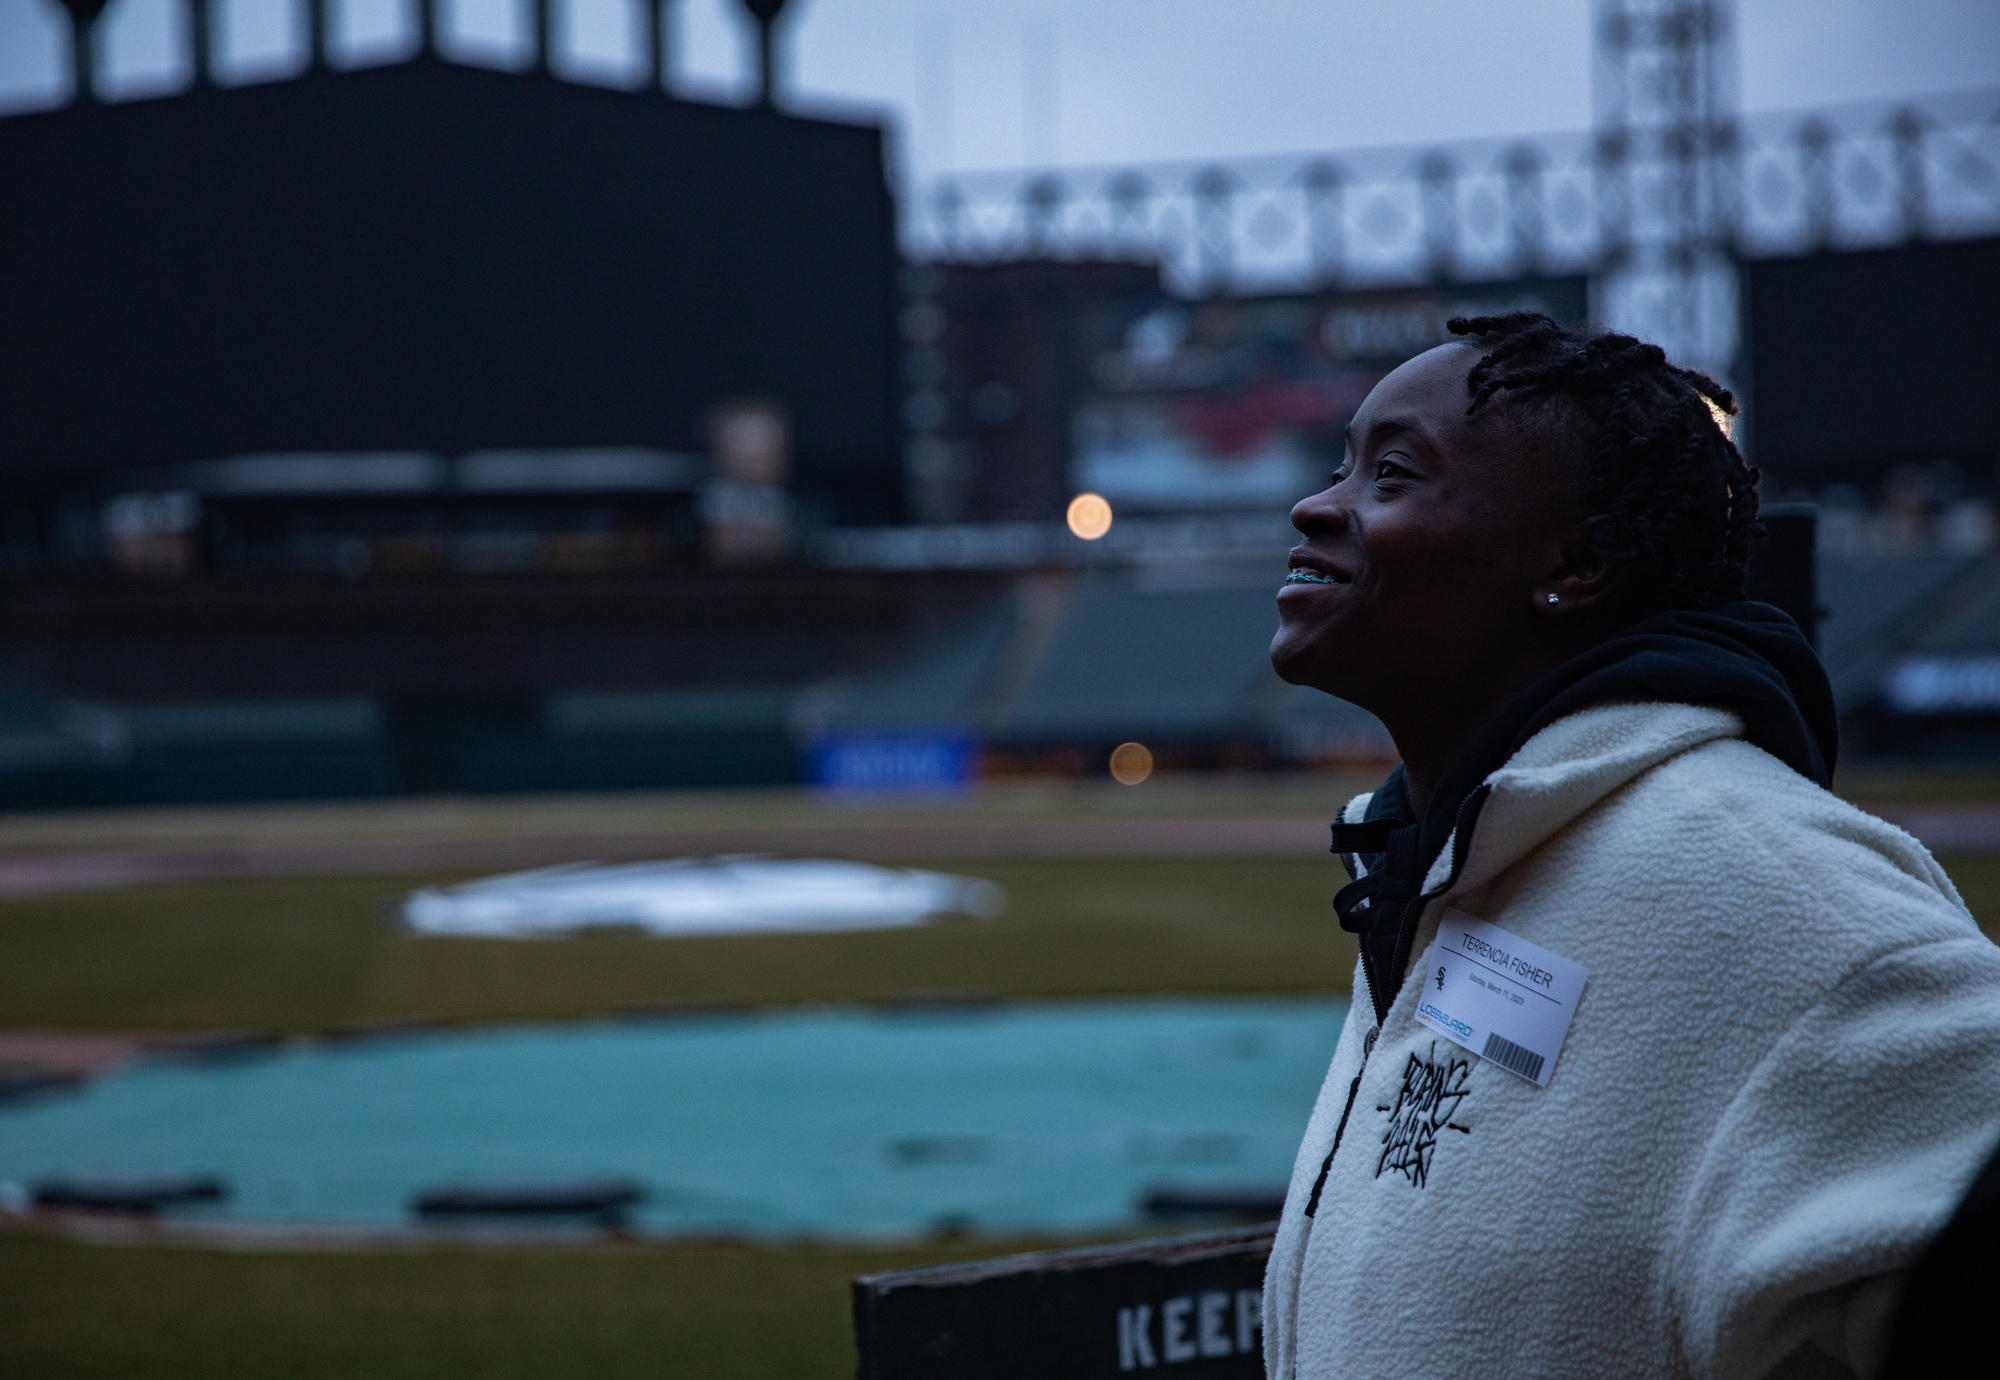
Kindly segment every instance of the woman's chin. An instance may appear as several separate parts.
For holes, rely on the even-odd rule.
[[[1286,683],[1314,689],[1347,700],[1383,670],[1379,664],[1374,664],[1364,649],[1374,645],[1374,639],[1363,636],[1344,619],[1322,619],[1307,621],[1298,611],[1280,609],[1280,625],[1270,642],[1269,655],[1274,672]]]
[[[1310,630],[1281,625],[1270,646],[1271,665],[1278,676],[1287,683],[1317,688],[1326,671],[1327,650]]]

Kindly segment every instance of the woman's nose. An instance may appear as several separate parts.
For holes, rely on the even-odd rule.
[[[1331,486],[1326,490],[1301,500],[1292,508],[1290,518],[1292,526],[1303,535],[1312,536],[1337,531],[1345,526],[1349,517],[1345,506],[1336,495],[1336,488]]]

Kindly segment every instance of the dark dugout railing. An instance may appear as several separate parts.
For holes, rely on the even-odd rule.
[[[905,247],[916,258],[978,263],[1032,257],[1158,261],[1177,292],[1207,294],[1471,281],[1603,271],[1637,243],[1658,241],[1670,200],[1664,191],[1685,169],[1671,151],[1599,134],[1580,132],[1429,147],[1386,147],[1344,153],[1126,167],[958,174],[939,179],[913,197],[905,212]],[[1722,237],[1745,259],[1971,238],[2000,232],[2000,89],[1900,101],[1751,115],[1718,126],[1708,135]]]

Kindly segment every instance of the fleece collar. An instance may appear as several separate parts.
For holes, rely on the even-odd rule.
[[[1419,828],[1402,823],[1397,775],[1381,790],[1353,800],[1334,829],[1335,848],[1356,880],[1333,898],[1343,927],[1360,934],[1362,963],[1379,1020],[1384,1018],[1402,979],[1422,904],[1445,891],[1464,891],[1496,875],[1607,795],[1659,762],[1714,738],[1745,736],[1744,719],[1732,710],[1679,702],[1606,702],[1564,714],[1532,734],[1495,770],[1467,781],[1453,815],[1438,824],[1449,828],[1426,866],[1418,854]]]
[[[1462,851],[1456,828],[1424,878],[1423,896],[1470,890],[1499,875],[1610,794],[1658,764],[1714,740],[1743,737],[1745,725],[1736,713],[1712,707],[1665,703],[1602,704],[1564,717],[1539,731],[1482,784],[1488,795]]]

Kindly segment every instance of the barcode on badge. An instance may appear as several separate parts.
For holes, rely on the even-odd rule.
[[[1543,1056],[1495,1033],[1489,1033],[1482,1052],[1483,1057],[1493,1061],[1509,1071],[1530,1081],[1537,1080],[1545,1061]]]

